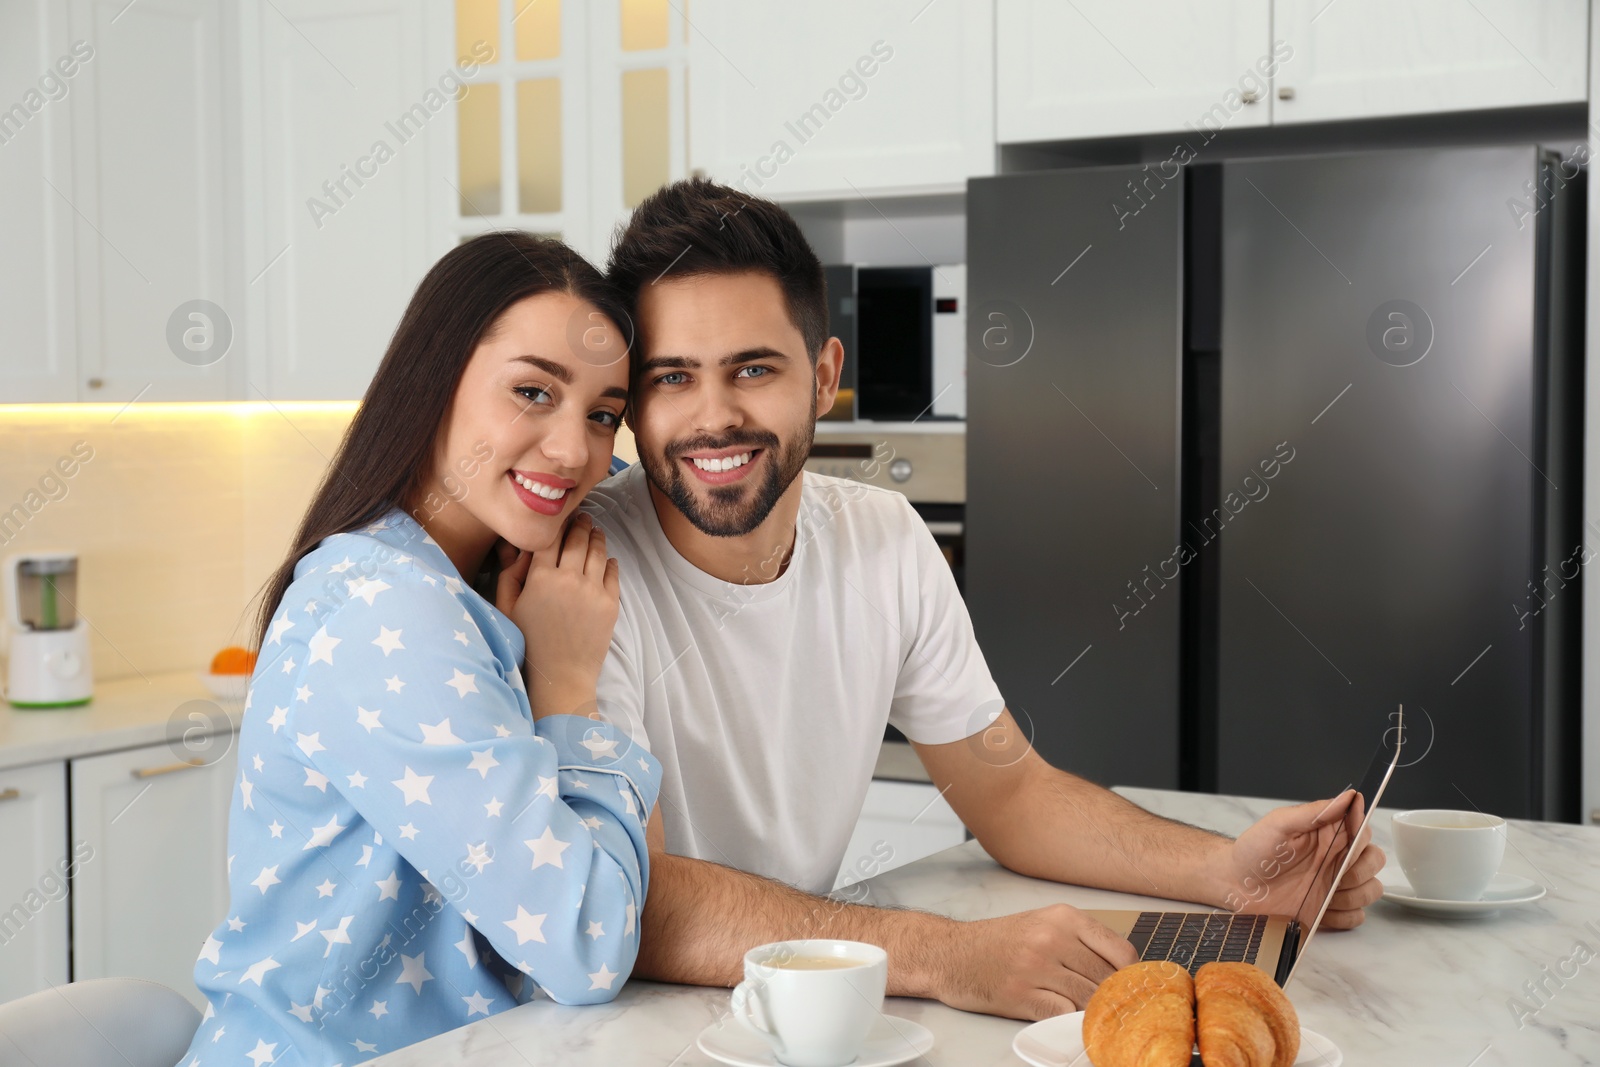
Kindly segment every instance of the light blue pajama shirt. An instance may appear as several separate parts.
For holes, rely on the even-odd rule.
[[[660,787],[656,759],[613,725],[572,715],[533,720],[520,672],[525,642],[515,623],[465,584],[445,554],[412,517],[396,509],[363,531],[329,537],[300,561],[264,642],[246,702],[229,827],[230,910],[201,946],[194,979],[209,1005],[183,1065],[214,1067],[352,1064],[505,1010],[538,994],[565,1005],[608,1001],[618,993],[637,956],[648,867],[644,823]]]

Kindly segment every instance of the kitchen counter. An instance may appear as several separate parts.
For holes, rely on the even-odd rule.
[[[1318,935],[1291,991],[1303,1024],[1336,1042],[1351,1067],[1382,1065],[1461,1067],[1538,1064],[1547,1067],[1600,1063],[1600,957],[1578,967],[1575,977],[1551,978],[1580,941],[1600,953],[1600,828],[1511,820],[1503,871],[1533,878],[1550,889],[1545,899],[1486,918],[1446,919],[1417,915],[1380,900],[1357,931]],[[368,1062],[380,1067],[620,1064],[689,1067],[713,1063],[694,1046],[700,1029],[725,1017],[729,991],[634,981],[609,1005],[570,1008],[539,1000]],[[995,916],[1063,901],[1081,907],[1141,907],[1163,903],[1150,898],[1067,886],[1022,877],[1000,868],[973,841],[871,879],[870,903],[916,907],[965,919]],[[1010,1043],[1024,1023],[956,1011],[936,1002],[890,997],[885,1011],[919,1021],[933,1032],[938,1043],[919,1065],[1017,1065]],[[1123,788],[1117,791],[1161,815],[1236,834],[1278,801]],[[1392,855],[1388,810],[1379,808],[1374,837]],[[1542,1009],[1522,987],[1543,979],[1548,990]],[[1538,1011],[1519,1027],[1512,997]]]
[[[21,710],[0,700],[0,769],[15,767],[159,743],[169,738],[180,739],[186,731],[199,726],[202,734],[238,729],[243,713],[243,702],[222,700],[211,695],[195,673],[178,672],[95,684],[93,701],[81,708]],[[207,702],[192,708],[184,707],[191,701]]]

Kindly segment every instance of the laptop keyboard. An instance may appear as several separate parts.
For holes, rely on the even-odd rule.
[[[1170,960],[1184,966],[1193,974],[1205,963],[1214,961],[1255,963],[1268,920],[1268,916],[1224,913],[1147,911],[1140,914],[1128,937],[1142,961]]]

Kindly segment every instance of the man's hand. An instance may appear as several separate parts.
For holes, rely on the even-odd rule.
[[[1248,828],[1225,854],[1227,886],[1222,904],[1231,911],[1292,916],[1307,925],[1314,920],[1338,867],[1344,846],[1359,827],[1364,809],[1361,795],[1351,788],[1330,801],[1318,801],[1276,809]],[[1351,929],[1364,921],[1364,908],[1382,896],[1383,887],[1376,876],[1386,862],[1382,849],[1370,843],[1370,826],[1356,843],[1357,852],[1323,918],[1322,929]]]
[[[1138,961],[1132,945],[1103,924],[1068,905],[1058,904],[1039,909],[985,920],[949,924],[942,949],[933,954],[936,971],[934,992],[944,1003],[960,1009],[1031,1021],[1083,1009],[1099,982],[1118,969]]]

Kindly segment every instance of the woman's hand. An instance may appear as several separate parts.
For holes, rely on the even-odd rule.
[[[585,514],[577,515],[560,543],[538,553],[519,552],[509,567],[501,571],[496,603],[518,626],[525,638],[527,690],[534,718],[560,714],[597,714],[596,687],[618,614],[620,590],[617,560],[607,558],[605,533]]]

